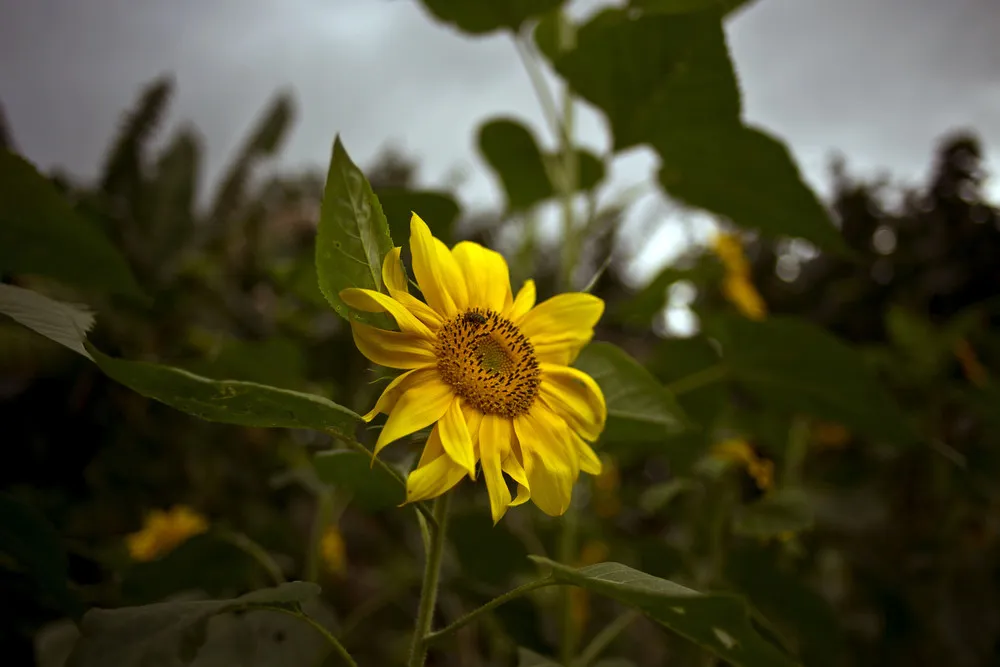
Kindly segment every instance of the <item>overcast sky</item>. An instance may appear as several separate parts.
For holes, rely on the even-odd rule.
[[[433,21],[416,0],[0,0],[0,97],[19,148],[44,169],[58,164],[81,176],[93,176],[125,108],[131,104],[142,85],[161,73],[173,73],[178,86],[163,137],[184,120],[192,122],[206,138],[206,174],[217,175],[271,95],[283,87],[293,91],[300,117],[279,165],[286,167],[325,166],[334,134],[339,132],[353,157],[364,164],[386,143],[395,143],[421,158],[423,183],[438,186],[456,166],[469,171],[460,193],[465,202],[483,206],[499,200],[495,185],[474,151],[476,126],[491,115],[512,114],[533,125],[546,142],[549,138],[529,82],[507,37],[467,38]],[[899,181],[911,182],[925,176],[937,138],[953,128],[972,127],[982,135],[993,173],[1000,167],[1000,0],[759,0],[729,23],[728,33],[743,92],[746,119],[786,139],[813,187],[826,190],[829,155],[841,150],[855,173],[873,174],[884,170]],[[614,183],[625,186],[647,178],[656,162],[641,149],[615,161]],[[600,116],[584,109],[579,134],[581,142],[601,149],[608,143]],[[575,12],[588,12],[595,2],[575,3]],[[1000,195],[997,176],[989,186],[994,196]]]

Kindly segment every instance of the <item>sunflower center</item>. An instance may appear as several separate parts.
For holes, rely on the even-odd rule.
[[[532,345],[514,324],[491,310],[475,308],[462,313],[439,330],[435,351],[438,359],[437,367],[443,379],[459,394],[482,412],[511,417],[527,413],[538,393],[540,369]]]

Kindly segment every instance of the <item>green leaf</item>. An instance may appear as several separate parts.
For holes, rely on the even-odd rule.
[[[87,349],[99,367],[110,377],[140,394],[205,420],[254,427],[296,428],[332,432],[344,438],[352,438],[360,417],[351,411],[323,397],[249,382],[226,380],[211,380],[177,368],[157,364],[117,359],[105,355],[87,343]]]
[[[558,72],[580,96],[592,103],[607,115],[613,133],[615,149],[620,151],[641,143],[651,142],[665,127],[676,128],[678,132],[694,131],[700,127],[715,127],[726,124],[739,125],[740,95],[721,24],[721,14],[708,12],[675,16],[657,14],[634,17],[627,9],[606,9],[578,30],[576,48],[563,54],[554,53],[554,40],[545,36],[552,30],[538,32],[535,40]]]
[[[81,603],[68,589],[67,559],[59,536],[40,512],[3,493],[0,497],[0,555],[4,556],[3,561],[12,563],[32,581],[42,601],[77,618],[83,611]]]
[[[702,208],[730,219],[735,225],[771,236],[799,237],[826,249],[846,253],[846,246],[816,195],[804,182],[792,157],[783,143],[760,130],[733,124],[713,127],[676,127],[662,129],[652,141],[662,158],[659,180],[668,194],[686,204]]]
[[[574,191],[589,191],[595,189],[605,178],[605,166],[603,160],[595,154],[587,149],[577,148],[575,154],[577,175],[573,182]],[[559,152],[543,154],[542,158],[549,174],[556,176],[564,172],[563,157]]]
[[[318,479],[339,489],[349,490],[353,495],[353,500],[366,510],[373,511],[398,506],[406,500],[405,488],[390,474],[380,467],[372,465],[372,458],[356,451],[335,450],[320,452],[314,457],[313,462]]]
[[[461,210],[455,198],[445,192],[407,190],[403,189],[381,189],[376,193],[388,222],[393,244],[399,246],[408,245],[411,214],[415,212],[426,222],[435,237],[450,245],[454,240],[453,226],[459,217]]]
[[[0,151],[0,272],[45,275],[78,287],[142,297],[142,293],[125,259],[91,222],[77,213],[55,186],[23,158],[7,151]]]
[[[680,14],[704,11],[714,11],[731,12],[754,0],[631,0],[630,7],[636,8],[648,13]]]
[[[556,581],[577,586],[637,608],[651,618],[734,665],[741,667],[793,667],[797,663],[775,646],[765,641],[756,631],[750,621],[748,606],[740,597],[724,594],[705,594],[653,576],[618,563],[608,562],[575,569],[538,556],[530,556],[537,564],[550,567]]]
[[[601,441],[610,442],[642,442],[659,441],[685,430],[686,419],[676,401],[654,377],[626,353],[615,345],[598,342],[589,344],[580,354],[575,366],[590,375],[599,385],[604,395],[608,410],[608,422]]]
[[[91,358],[84,345],[85,335],[94,325],[94,314],[85,307],[72,305],[56,301],[34,291],[10,285],[0,284],[0,312],[32,330],[77,353]]]
[[[792,490],[778,490],[756,502],[739,508],[734,517],[733,529],[736,534],[754,538],[767,539],[774,538],[786,532],[798,532],[812,527],[814,519],[808,499],[803,493]]]
[[[425,7],[440,21],[451,24],[465,32],[476,35],[482,35],[502,29],[507,29],[516,32],[524,22],[533,17],[539,16],[562,5],[565,0],[422,0]]]
[[[726,560],[726,579],[748,597],[751,603],[769,617],[785,635],[792,634],[798,646],[798,653],[809,667],[838,667],[844,664],[845,650],[844,636],[836,613],[823,596],[803,582],[801,577],[778,568],[780,560],[774,553],[758,547],[746,546],[728,554]]]
[[[735,315],[721,314],[705,320],[706,332],[720,341],[723,348],[723,361],[730,375],[766,405],[792,413],[799,412],[836,422],[872,437],[899,444],[911,444],[917,439],[894,400],[879,383],[856,351],[823,329],[800,319],[788,317],[774,317],[762,322],[756,322]]]
[[[379,291],[382,284],[381,277],[382,259],[393,247],[388,226],[379,201],[361,170],[351,161],[338,136],[335,141],[322,202],[315,257],[320,288],[330,304],[341,317],[349,320],[352,313],[338,295],[342,289],[353,287]],[[388,329],[389,320],[384,314],[354,312],[353,316],[362,321]]]
[[[81,635],[68,661],[68,667],[104,667],[111,664],[117,667],[144,667],[148,665],[170,665],[191,664],[207,637],[209,619],[219,614],[275,607],[296,608],[300,604],[317,596],[321,590],[316,584],[304,582],[290,582],[274,588],[259,590],[231,600],[185,601],[167,602],[138,607],[129,607],[111,610],[93,609],[84,615],[81,625]]]
[[[504,118],[487,121],[480,127],[478,137],[479,148],[484,158],[496,174],[506,194],[508,212],[524,211],[538,203],[554,196],[555,191],[547,170],[544,159],[532,132],[516,120]]]

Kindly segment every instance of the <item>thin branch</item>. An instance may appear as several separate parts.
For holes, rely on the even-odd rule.
[[[630,624],[642,616],[641,612],[634,609],[620,616],[600,631],[573,662],[573,667],[588,667]]]

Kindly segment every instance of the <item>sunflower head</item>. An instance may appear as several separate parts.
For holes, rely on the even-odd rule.
[[[581,471],[598,475],[602,465],[588,443],[598,439],[607,417],[604,397],[593,379],[570,365],[589,340],[604,308],[602,300],[585,293],[561,294],[535,305],[535,285],[529,279],[515,296],[511,289],[507,264],[500,254],[467,241],[450,248],[433,236],[425,223],[414,213],[411,222],[410,246],[413,272],[423,300],[411,294],[397,247],[385,256],[382,269],[383,291],[348,288],[339,293],[344,302],[357,310],[388,313],[396,322],[399,331],[387,331],[352,321],[353,337],[360,351],[374,363],[405,371],[390,383],[365,419],[369,421],[381,412],[389,415],[375,446],[375,455],[389,443],[433,425],[417,467],[407,479],[407,502],[435,497],[451,489],[466,475],[474,479],[481,468],[495,522],[512,506],[531,500],[549,515],[560,515],[568,509],[573,485]]]

